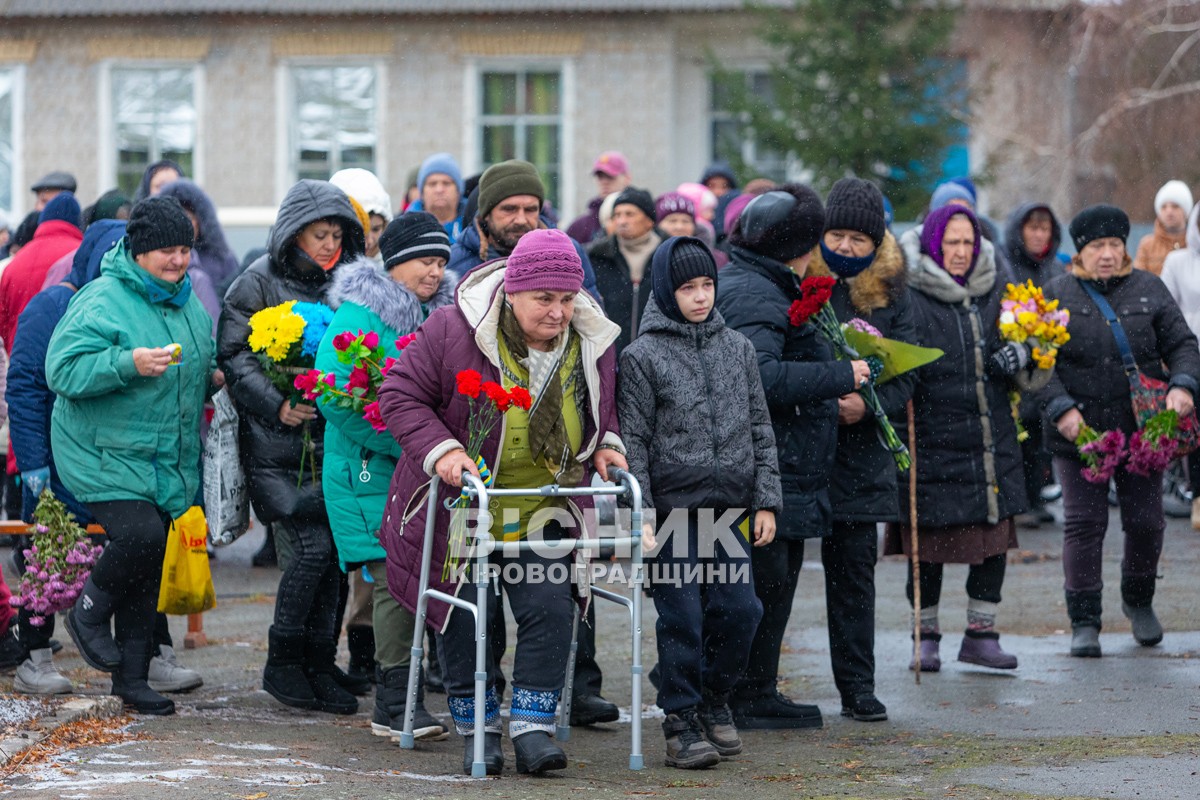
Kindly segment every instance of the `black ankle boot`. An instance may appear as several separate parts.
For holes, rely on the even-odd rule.
[[[66,614],[66,626],[69,634],[79,650],[81,657],[91,667],[106,672],[115,672],[122,664],[122,652],[112,637],[111,622],[115,605],[115,597],[97,588],[90,575],[75,605]]]
[[[305,641],[303,635],[286,636],[278,634],[273,627],[269,631],[269,646],[267,662],[263,671],[263,688],[277,700],[282,703],[295,708],[315,710],[320,706],[303,668],[305,651]]]
[[[334,660],[336,653],[336,642],[330,637],[309,636],[306,642],[304,672],[318,703],[317,710],[337,714],[355,714],[359,708],[355,696],[341,686],[336,677],[338,671]]]
[[[501,734],[497,732],[485,732],[484,755],[485,770],[487,775],[500,775],[503,769],[504,759],[501,744]],[[464,739],[464,747],[463,768],[464,774],[471,775],[474,758],[474,735],[466,735]]]
[[[512,740],[515,753],[516,768],[519,773],[530,773],[537,774],[545,771],[566,769],[567,765],[567,758],[563,750],[557,745],[549,734],[539,729],[521,735]]]
[[[409,667],[396,667],[381,673],[376,690],[375,709],[373,714],[372,729],[377,735],[387,735],[397,739],[402,735],[409,677]],[[420,679],[418,679],[417,696],[413,710],[413,735],[415,740],[438,741],[448,737],[448,731],[424,706],[424,694]]]
[[[1102,601],[1101,591],[1073,591],[1067,590],[1065,594],[1066,605],[1073,631],[1070,655],[1074,657],[1099,658],[1102,654],[1098,636],[1101,629]]]
[[[1152,606],[1156,585],[1156,577],[1121,577],[1122,611],[1131,620],[1133,638],[1142,646],[1154,646],[1161,642],[1163,637],[1163,629],[1156,616]]]
[[[153,645],[149,640],[127,639],[122,642],[122,659],[119,668],[113,672],[112,683],[112,694],[121,697],[126,707],[142,714],[161,715],[170,715],[175,713],[175,703],[151,689],[147,682],[148,669],[152,654]]]

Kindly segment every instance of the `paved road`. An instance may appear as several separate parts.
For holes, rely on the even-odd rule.
[[[368,707],[353,717],[315,716],[283,708],[258,688],[277,572],[247,566],[261,535],[252,533],[220,554],[213,567],[221,605],[205,617],[210,647],[180,655],[206,676],[203,689],[177,698],[180,713],[168,719],[138,718],[128,729],[141,737],[121,744],[77,749],[10,780],[0,794],[36,798],[210,798],[465,797],[482,791],[497,797],[726,797],[741,792],[764,798],[827,797],[898,798],[1200,798],[1197,754],[1200,749],[1200,593],[1194,580],[1200,560],[1200,535],[1176,521],[1168,531],[1158,609],[1168,633],[1161,647],[1142,649],[1132,641],[1117,598],[1119,536],[1109,543],[1105,575],[1108,586],[1102,660],[1070,659],[1061,588],[1061,535],[1056,529],[1022,533],[1022,551],[1012,554],[999,622],[1005,647],[1022,659],[1018,671],[1000,674],[955,662],[958,623],[965,622],[964,567],[947,567],[943,602],[943,671],[916,684],[909,669],[908,609],[903,593],[905,564],[887,558],[878,567],[878,695],[889,706],[889,722],[860,724],[839,717],[837,694],[830,677],[819,566],[802,574],[783,660],[788,694],[821,704],[827,723],[821,731],[746,732],[746,754],[705,773],[687,773],[662,767],[657,708],[644,708],[646,769],[635,774],[627,769],[629,722],[572,731],[569,769],[547,778],[516,776],[508,743],[508,768],[502,778],[478,782],[459,777],[461,744],[456,738],[406,751],[370,733]],[[629,710],[629,649],[616,608],[601,608],[600,639],[608,695]],[[59,661],[84,692],[103,694],[107,678],[81,664],[69,642]],[[433,695],[431,709],[445,717],[445,697]],[[653,632],[654,607],[647,605],[644,629]],[[10,688],[11,676],[1,676],[0,692]]]

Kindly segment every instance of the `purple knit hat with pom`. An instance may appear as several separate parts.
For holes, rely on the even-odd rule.
[[[580,292],[584,278],[581,260],[572,240],[565,232],[553,229],[540,229],[528,232],[521,237],[506,262],[504,283],[506,292],[543,291]]]
[[[921,252],[931,257],[939,267],[945,269],[942,246],[945,230],[951,218],[957,215],[966,216],[971,223],[974,230],[974,240],[971,264],[966,274],[962,276],[952,276],[959,285],[964,285],[977,264],[981,248],[982,231],[974,213],[964,206],[952,204],[932,210],[925,219],[920,237]]]

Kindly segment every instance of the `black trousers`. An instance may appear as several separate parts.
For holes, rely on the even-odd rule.
[[[777,540],[766,546],[751,548],[751,568],[755,583],[755,593],[763,606],[763,615],[753,639],[745,673],[734,689],[734,695],[749,697],[772,692],[778,676],[782,643],[790,616],[793,599],[804,557],[804,540]]]
[[[273,522],[274,533],[288,540],[292,552],[280,579],[274,613],[273,627],[281,636],[305,636],[332,639],[336,638],[336,617],[341,583],[344,576],[340,569],[328,520],[290,517]]]
[[[1044,447],[1043,432],[1040,420],[1036,419],[1021,421],[1028,436],[1020,445],[1024,470],[1024,479],[1027,498],[1031,508],[1040,508],[1045,504],[1041,496],[1041,490],[1053,482],[1053,463],[1051,454]]]
[[[172,521],[168,513],[143,499],[88,503],[89,510],[106,531],[108,543],[92,570],[91,579],[98,588],[116,597],[114,618],[118,640],[151,640],[157,623],[157,605],[168,530]]]
[[[821,539],[821,554],[824,570],[828,632],[832,671],[838,689],[843,698],[850,699],[859,694],[874,693],[875,585],[874,581],[878,550],[877,528],[874,522],[835,522],[832,535]]]

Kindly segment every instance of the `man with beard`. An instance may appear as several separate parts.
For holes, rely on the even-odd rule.
[[[535,165],[521,160],[510,160],[490,166],[481,177],[476,191],[478,209],[471,225],[466,226],[452,248],[447,269],[456,273],[461,281],[471,269],[484,262],[509,255],[523,235],[534,229],[554,227],[540,215],[546,192]],[[599,300],[594,272],[586,254],[577,242],[573,244],[580,255],[585,276],[583,288]]]

